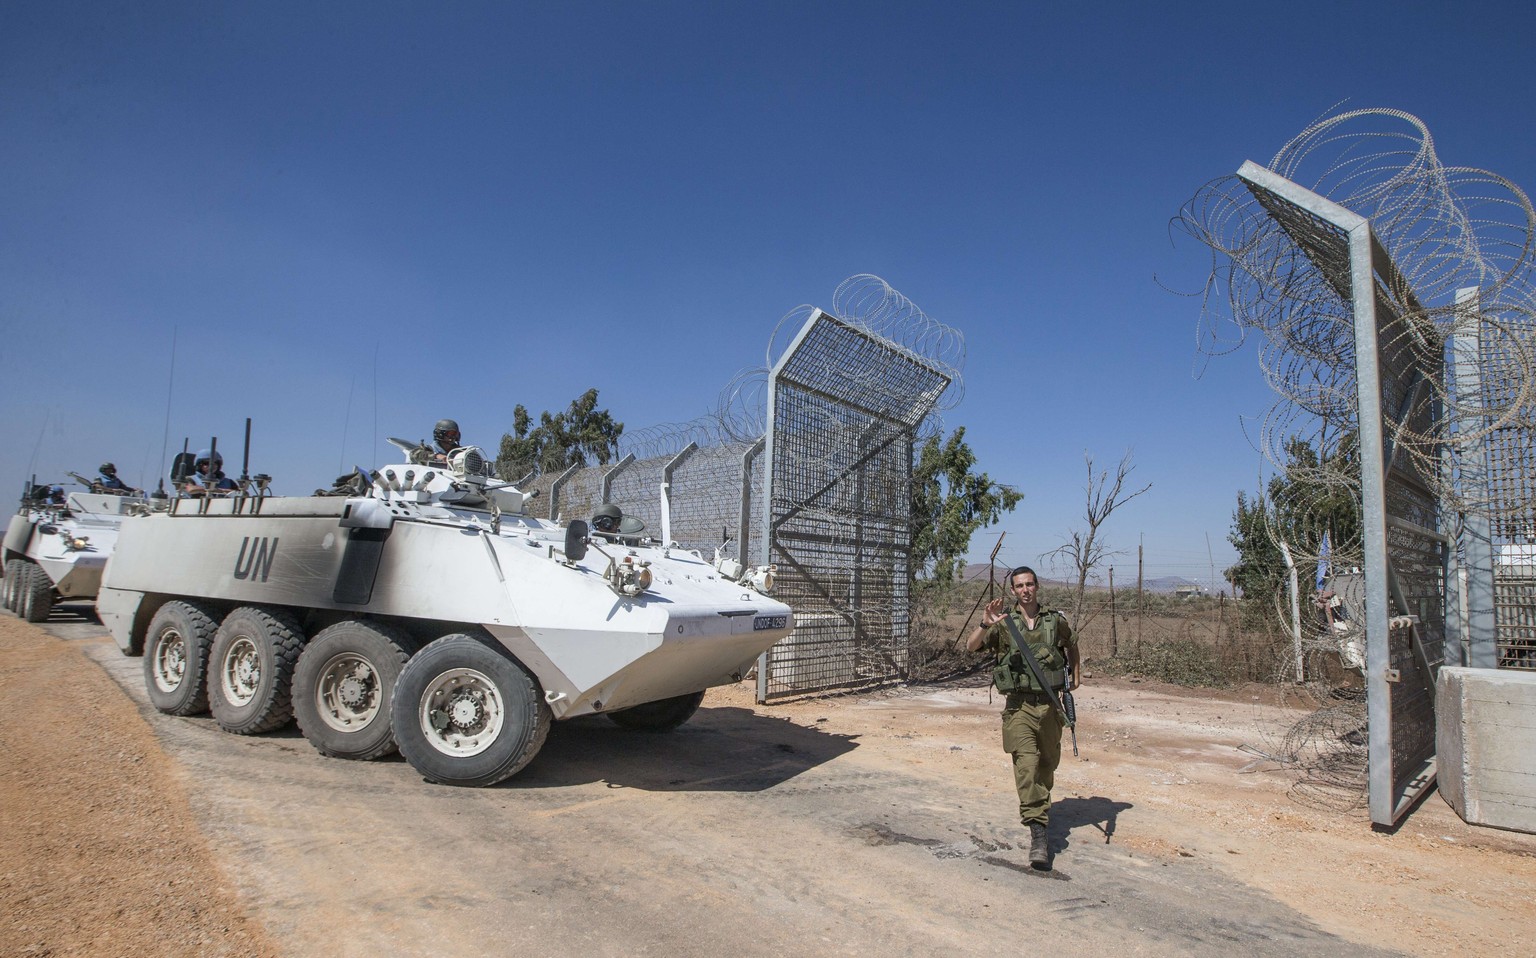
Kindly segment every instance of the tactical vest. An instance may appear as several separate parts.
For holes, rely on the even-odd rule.
[[[1009,611],[1009,616],[1017,616],[1017,624],[1037,662],[1052,688],[1059,691],[1066,686],[1066,657],[1056,639],[1056,625],[1061,615],[1058,611],[1042,609],[1037,626],[1043,631],[1043,640],[1039,643],[1030,641],[1030,635],[1017,611]],[[998,649],[998,660],[993,672],[993,683],[1000,692],[1007,693],[1018,691],[1043,692],[1015,643],[1011,632],[1003,622],[996,625],[1002,632],[1003,640]]]

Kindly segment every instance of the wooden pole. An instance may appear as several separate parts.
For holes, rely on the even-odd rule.
[[[1117,622],[1114,581],[1114,567],[1109,566],[1109,582],[1111,613],[1110,624],[1111,628],[1110,645],[1110,655],[1113,659],[1118,655]]]
[[[1138,656],[1141,651],[1144,610],[1143,576],[1144,572],[1144,545],[1139,542],[1138,547],[1137,603],[1137,624],[1136,635]]]

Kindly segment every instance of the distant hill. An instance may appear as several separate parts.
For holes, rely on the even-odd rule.
[[[1143,585],[1144,590],[1154,593],[1171,594],[1183,588],[1204,588],[1200,583],[1181,576],[1163,576],[1144,580]],[[989,566],[983,562],[966,565],[963,571],[963,579],[985,582],[988,576]],[[1068,588],[1076,584],[1043,576],[1040,581],[1044,586],[1052,588]],[[1135,587],[1135,580],[1133,575],[1127,582],[1117,582],[1117,590]],[[1006,578],[1007,569],[999,566],[995,572],[1000,583]],[[1089,589],[1105,589],[1105,584],[1089,585]]]

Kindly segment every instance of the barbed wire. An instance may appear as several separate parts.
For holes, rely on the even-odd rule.
[[[1287,142],[1269,161],[1267,169],[1365,219],[1385,256],[1372,277],[1381,333],[1380,362],[1427,371],[1409,383],[1391,382],[1382,403],[1382,427],[1399,465],[1414,475],[1422,493],[1395,486],[1393,512],[1433,519],[1488,515],[1504,540],[1533,541],[1536,461],[1529,433],[1536,418],[1536,211],[1522,188],[1494,172],[1442,163],[1427,125],[1410,113],[1367,108],[1324,117]],[[1280,481],[1258,490],[1268,536],[1287,557],[1304,586],[1299,623],[1281,596],[1275,596],[1277,620],[1295,630],[1296,656],[1282,658],[1276,679],[1287,683],[1325,673],[1306,664],[1334,654],[1348,668],[1363,668],[1364,614],[1358,391],[1350,235],[1341,227],[1234,175],[1208,182],[1181,210],[1171,226],[1208,246],[1212,257],[1196,329],[1197,354],[1206,359],[1236,351],[1257,335],[1261,369],[1276,398],[1261,419],[1255,444]],[[1330,690],[1317,683],[1312,690],[1326,705],[1293,726],[1271,752],[1299,774],[1297,796],[1320,804],[1358,805],[1365,786],[1364,710],[1360,702],[1324,700]]]
[[[1270,161],[1269,169],[1370,220],[1376,237],[1397,269],[1379,277],[1378,300],[1402,318],[1400,338],[1382,349],[1412,349],[1438,369],[1453,338],[1475,334],[1481,339],[1476,388],[1449,375],[1425,382],[1442,417],[1423,417],[1424,401],[1404,413],[1387,408],[1385,429],[1448,511],[1520,518],[1529,517],[1536,494],[1529,482],[1495,483],[1474,480],[1491,441],[1511,431],[1528,433],[1533,423],[1536,311],[1533,276],[1536,248],[1536,212],[1526,194],[1512,182],[1487,170],[1443,165],[1425,123],[1404,111],[1367,108],[1319,120],[1283,146]],[[1279,212],[1234,175],[1209,182],[1181,210],[1173,225],[1211,249],[1212,267],[1203,289],[1196,348],[1208,358],[1240,349],[1251,335],[1263,336],[1259,357],[1264,377],[1278,396],[1263,418],[1256,444],[1271,465],[1319,500],[1360,499],[1354,444],[1358,421],[1353,311],[1348,298],[1348,264],[1311,259],[1294,236],[1325,233],[1333,227]],[[1320,524],[1287,544],[1299,565],[1327,561],[1359,564],[1359,539],[1330,539],[1324,552]],[[1316,465],[1298,464],[1291,448],[1298,438],[1316,450]],[[1529,441],[1512,452],[1525,461],[1498,464],[1516,470],[1530,463]],[[1457,290],[1477,288],[1475,307],[1457,302]],[[1308,515],[1308,502],[1285,503],[1289,517]]]

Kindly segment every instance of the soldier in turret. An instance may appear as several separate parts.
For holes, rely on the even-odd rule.
[[[441,419],[435,424],[433,432],[433,439],[438,448],[432,452],[431,458],[434,464],[446,464],[449,453],[461,446],[461,436],[459,426],[453,419]]]
[[[1007,697],[1002,715],[1003,747],[1012,757],[1021,821],[1031,832],[1030,863],[1037,870],[1051,869],[1048,827],[1054,772],[1059,764],[1064,717],[1058,707],[1057,692],[1075,690],[1080,684],[1080,664],[1077,640],[1063,613],[1041,607],[1038,600],[1039,581],[1033,569],[1023,565],[1011,571],[1008,583],[1017,603],[1005,613],[1005,599],[999,596],[984,607],[981,623],[966,638],[966,648],[973,652],[986,648],[998,656],[993,681]],[[1019,635],[1038,669],[1028,663],[1014,636]],[[1047,684],[1042,687],[1036,672]]]
[[[182,494],[190,496],[225,495],[238,488],[236,483],[222,472],[223,459],[221,454],[211,450],[200,450],[195,457],[192,472],[182,484]]]
[[[129,486],[118,477],[115,464],[106,461],[99,468],[99,475],[93,483],[98,484],[106,492],[132,493],[138,491]]]

